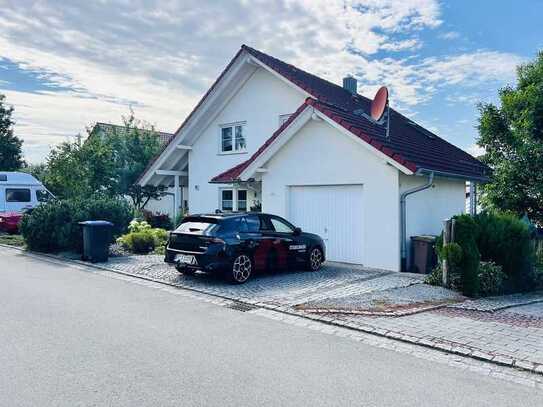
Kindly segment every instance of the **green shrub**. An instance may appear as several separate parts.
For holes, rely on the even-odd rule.
[[[482,261],[491,261],[501,266],[503,271],[507,276],[508,291],[522,291],[533,288],[533,266],[535,262],[535,256],[534,249],[530,241],[531,237],[529,227],[514,215],[497,213],[489,213],[485,212],[473,217],[478,229],[476,240]]]
[[[85,200],[66,200],[62,201],[56,200],[43,204],[34,209],[32,213],[24,216],[21,225],[21,232],[29,249],[46,252],[54,252],[66,250],[73,250],[78,252],[82,251],[82,229],[78,222],[89,220],[105,220],[113,223],[113,237],[117,236],[126,231],[127,226],[131,216],[131,208],[125,200],[109,198],[92,198]]]
[[[435,286],[441,286],[442,284],[442,268],[441,263],[437,263],[439,264],[433,269],[431,273],[426,276],[424,282],[427,284]]]
[[[478,277],[480,286],[479,293],[482,296],[498,295],[503,293],[504,289],[504,283],[508,276],[502,271],[502,267],[492,262],[487,262],[481,261],[479,265]]]
[[[133,253],[140,254],[147,254],[153,251],[157,254],[164,254],[164,250],[168,239],[169,234],[166,230],[157,228],[151,228],[147,222],[133,220],[129,226],[129,233],[118,238],[117,243],[121,244],[124,248]]]
[[[442,247],[442,257],[447,259],[451,267],[455,269],[459,267],[462,261],[463,255],[462,248],[457,242],[453,242],[447,244]]]
[[[138,232],[132,232],[128,234],[121,237],[123,246],[133,253],[140,254],[147,254],[154,250],[155,246],[155,238],[153,234],[149,231],[140,231]]]
[[[476,240],[477,226],[473,218],[468,215],[459,215],[454,218],[455,222],[454,241],[461,247],[462,253],[461,260],[457,266],[460,273],[460,288],[465,295],[470,296],[476,296],[479,292],[478,270],[480,259],[480,254],[478,250]]]
[[[134,220],[130,221],[129,225],[128,226],[128,231],[131,233],[146,231],[151,229],[151,227],[146,221],[142,221],[134,219]]]

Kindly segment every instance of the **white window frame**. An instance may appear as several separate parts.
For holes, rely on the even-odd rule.
[[[220,155],[243,154],[247,153],[247,143],[246,120],[241,122],[237,122],[224,124],[219,125],[218,146],[218,154]],[[232,128],[232,151],[223,151],[222,132],[226,128]],[[235,128],[240,126],[242,130],[242,136],[245,141],[245,148],[236,150],[236,135]]]
[[[219,209],[224,212],[238,212],[238,191],[245,191],[247,195],[246,196],[246,207],[245,212],[248,212],[249,208],[249,190],[245,188],[226,187],[222,188],[219,188],[219,195],[218,199],[219,205]],[[223,191],[232,191],[232,209],[231,211],[223,209]]]

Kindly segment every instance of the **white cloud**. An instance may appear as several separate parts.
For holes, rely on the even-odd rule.
[[[0,56],[18,64],[20,68],[38,72],[44,81],[72,90],[42,93],[2,91],[16,107],[17,131],[25,140],[27,147],[34,146],[33,161],[39,158],[39,151],[68,135],[75,134],[94,121],[118,121],[132,103],[138,116],[165,131],[174,131],[243,42],[338,83],[348,72],[359,77],[362,90],[371,94],[379,84],[390,85],[394,104],[407,110],[431,98],[439,88],[452,85],[476,85],[486,81],[511,77],[518,59],[513,55],[484,50],[436,59],[398,58],[396,51],[413,51],[423,46],[419,35],[421,30],[438,28],[441,24],[439,0],[293,0],[273,1],[263,0],[228,2],[158,0],[148,4],[140,1],[116,0],[97,2],[64,1],[61,8],[55,2],[20,0],[7,6],[0,5]]]
[[[461,37],[460,33],[453,31],[448,31],[450,32],[445,32],[438,35],[439,38],[447,40],[451,40],[456,39]]]

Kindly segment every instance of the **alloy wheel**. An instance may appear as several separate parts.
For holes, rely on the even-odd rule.
[[[317,271],[320,267],[322,263],[323,258],[322,253],[319,248],[315,248],[311,251],[310,256],[310,267],[312,271]]]
[[[242,283],[246,281],[250,277],[252,270],[252,263],[250,258],[246,255],[239,255],[235,260],[233,265],[232,274],[233,279],[238,283]]]

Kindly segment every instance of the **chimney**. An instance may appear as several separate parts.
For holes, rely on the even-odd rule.
[[[354,95],[358,94],[357,93],[357,81],[353,76],[349,75],[343,78],[343,88],[345,89]]]

